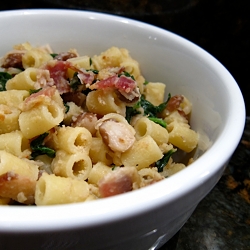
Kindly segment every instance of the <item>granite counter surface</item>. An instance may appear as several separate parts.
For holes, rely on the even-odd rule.
[[[226,67],[236,80],[242,92],[246,105],[247,116],[245,129],[242,138],[223,175],[212,191],[203,199],[182,229],[170,240],[160,250],[239,250],[250,250],[250,115],[250,91],[248,91],[249,80],[250,54],[250,5],[249,0],[207,0],[145,1],[133,1],[133,9],[127,4],[117,9],[117,1],[104,1],[94,5],[95,1],[67,0],[41,1],[24,0],[16,3],[9,3],[1,4],[0,10],[4,10],[28,8],[64,8],[92,10],[122,15],[164,28],[184,37],[202,47],[216,58]]]

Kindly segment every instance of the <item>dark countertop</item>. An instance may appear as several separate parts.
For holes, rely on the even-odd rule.
[[[250,90],[248,92],[250,60],[250,5],[249,0],[160,0],[149,1],[127,0],[122,1],[112,0],[103,1],[63,0],[64,4],[59,4],[60,0],[39,0],[24,0],[16,3],[9,3],[1,4],[0,10],[28,8],[61,8],[82,9],[98,11],[122,15],[146,22],[169,30],[188,39],[206,50],[221,62],[229,71],[238,83],[245,100],[247,117],[245,130],[241,140],[226,169],[221,179],[211,192],[200,203],[190,218],[180,231],[159,250],[191,250],[196,249],[203,250],[250,250],[250,105]]]

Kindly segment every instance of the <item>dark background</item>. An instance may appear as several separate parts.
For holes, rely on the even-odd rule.
[[[61,8],[80,9],[110,13],[135,19],[155,25],[173,32],[193,42],[203,48],[221,62],[233,76],[241,89],[245,101],[247,116],[250,114],[250,92],[248,87],[250,83],[249,77],[250,67],[250,0],[156,0],[152,1],[138,0],[38,0],[23,0],[18,2],[1,2],[0,10],[6,10],[28,8]],[[250,117],[246,118],[246,126],[242,138],[225,171],[219,182],[202,202],[198,206],[192,216],[178,233],[159,250],[250,250]],[[0,33],[0,37],[5,35]]]

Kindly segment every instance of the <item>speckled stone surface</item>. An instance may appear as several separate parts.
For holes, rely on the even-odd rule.
[[[250,55],[250,5],[249,0],[180,0],[128,1],[108,0],[104,1],[60,0],[43,0],[21,0],[15,3],[9,2],[0,5],[0,10],[27,8],[65,8],[91,10],[121,15],[149,23],[171,31],[188,39],[203,48],[215,57],[226,67],[236,80],[243,94],[246,105],[246,112],[248,116],[243,136],[223,175],[216,186],[199,204],[191,217],[179,232],[159,250],[250,250],[250,91],[248,91],[249,79]]]

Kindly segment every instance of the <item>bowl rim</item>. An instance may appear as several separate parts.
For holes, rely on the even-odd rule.
[[[157,31],[162,33],[169,38],[178,40],[186,47],[190,49],[195,53],[199,54],[207,64],[227,81],[229,95],[234,99],[234,103],[229,103],[230,107],[229,113],[224,129],[211,148],[187,168],[172,176],[167,179],[150,186],[142,189],[112,197],[98,200],[93,202],[59,205],[35,207],[36,206],[0,206],[0,232],[36,232],[58,230],[65,228],[89,227],[91,226],[128,218],[153,209],[162,205],[167,202],[173,202],[190,192],[206,181],[225,165],[236,148],[242,135],[245,123],[245,107],[243,98],[240,90],[235,80],[225,67],[211,55],[197,45],[186,39],[174,33],[159,27],[139,21],[125,17],[91,11],[63,9],[24,9],[20,10],[10,10],[0,12],[0,19],[6,17],[28,15],[32,16],[41,15],[78,16],[82,18],[90,18],[94,16],[100,20],[111,20],[134,26],[150,29],[153,33]],[[219,157],[217,153],[223,140],[228,140],[223,145],[225,153]],[[191,174],[197,181],[191,184],[185,177],[187,173]],[[160,190],[171,187],[168,191],[163,194]],[[218,157],[210,158],[214,154]],[[147,201],[151,195],[150,203]],[[199,168],[201,164],[205,168]],[[79,215],[79,211],[85,212]],[[27,214],[29,215],[28,222],[27,221]],[[211,168],[208,168],[208,161]],[[179,179],[183,180],[180,184]],[[233,129],[237,126],[237,130]],[[129,205],[133,202],[133,206]],[[185,185],[185,190],[182,189]]]

